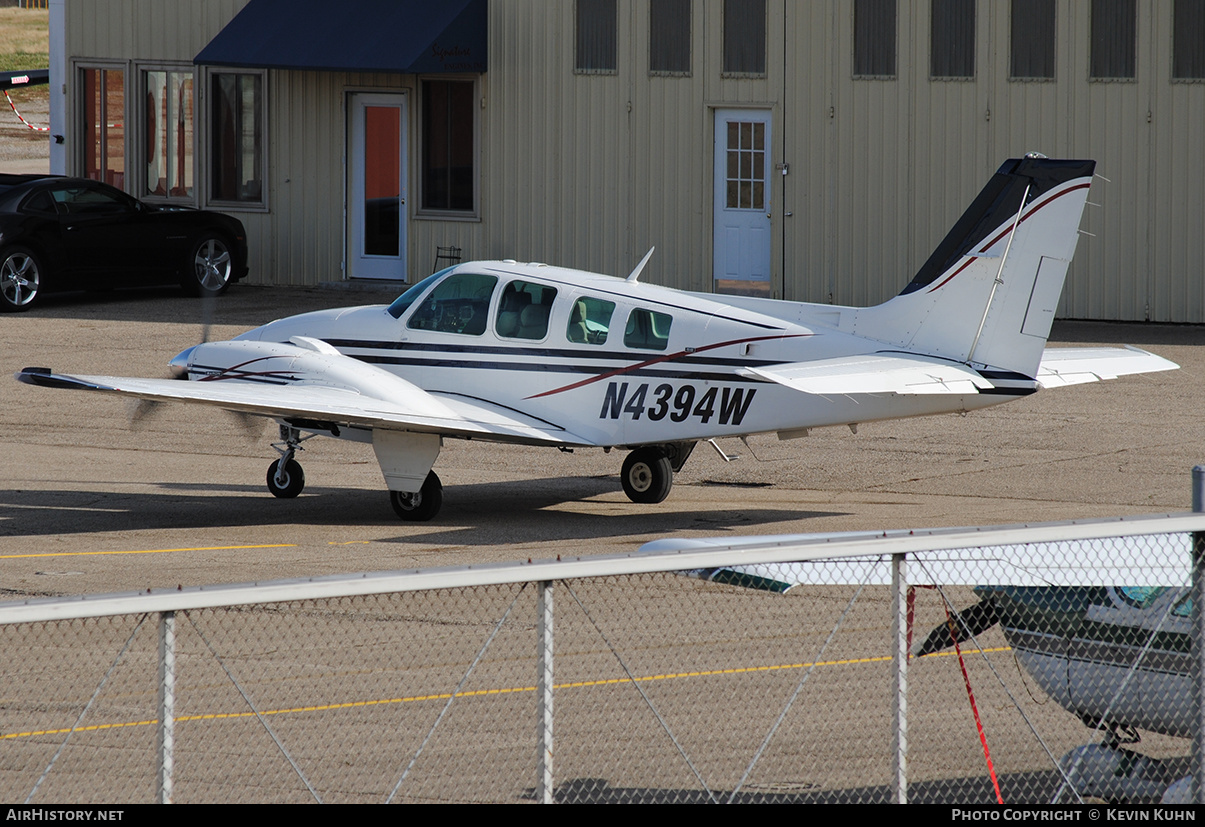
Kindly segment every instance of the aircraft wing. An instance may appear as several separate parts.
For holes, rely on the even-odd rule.
[[[1138,348],[1128,346],[1124,348],[1045,348],[1036,380],[1041,388],[1048,388],[1111,379],[1119,376],[1177,369],[1178,365],[1168,360]]]
[[[480,400],[454,394],[431,394],[400,379],[393,383],[391,398],[380,398],[346,387],[308,383],[287,385],[251,382],[190,381],[103,376],[55,374],[44,368],[26,368],[15,377],[24,383],[46,387],[95,391],[160,402],[188,402],[287,421],[360,428],[377,428],[470,437],[499,441],[551,445],[585,445],[590,444],[560,426]]]
[[[1180,587],[1190,582],[1191,538],[1190,533],[1126,536],[1122,542],[1082,539],[944,548],[913,556],[908,563],[908,580],[914,584],[947,585],[1082,586],[1122,584],[1139,587]],[[663,539],[644,544],[639,551],[679,553],[710,550],[798,550],[800,560],[688,570],[680,573],[709,581],[784,594],[798,585],[891,585],[891,554],[823,558],[824,546],[850,541],[913,537],[913,530],[794,535]]]
[[[743,373],[776,382],[802,392],[819,395],[865,394],[883,393],[900,394],[976,394],[980,388],[993,388],[992,383],[977,372],[963,365],[917,355],[890,353],[879,353],[804,362],[792,363],[762,368],[744,368]]]

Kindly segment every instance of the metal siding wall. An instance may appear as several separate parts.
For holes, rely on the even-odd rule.
[[[1094,184],[1083,226],[1096,237],[1082,237],[1059,311],[1064,317],[1205,322],[1205,159],[1199,145],[1205,114],[1205,83],[1170,83],[1171,3],[1138,2],[1137,79],[1133,82],[1088,82],[1090,4],[1057,0],[1056,80],[1046,83],[1009,81],[1010,3],[977,3],[976,77],[968,82],[929,80],[930,0],[898,0],[896,80],[852,79],[853,9],[849,2],[768,3],[767,77],[722,77],[722,0],[692,1],[692,74],[688,77],[648,76],[648,0],[618,0],[618,74],[574,74],[574,2],[498,0],[490,4],[490,72],[481,77],[479,152],[480,222],[418,218],[418,79],[391,75],[271,72],[268,87],[270,213],[236,213],[249,227],[254,280],[306,285],[342,276],[345,98],[348,89],[410,87],[410,271],[416,277],[429,271],[437,245],[461,245],[467,258],[513,257],[625,274],[652,244],[658,247],[645,279],[687,289],[711,290],[713,108],[744,105],[773,111],[772,162],[790,162],[790,175],[773,177],[773,281],[786,298],[844,304],[874,304],[897,294],[1002,160],[1032,150],[1052,156],[1094,157],[1103,180]],[[190,60],[247,0],[165,3],[160,0],[86,0],[67,3],[69,55],[97,59]]]

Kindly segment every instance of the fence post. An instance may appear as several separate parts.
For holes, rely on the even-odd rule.
[[[553,597],[553,581],[540,581],[538,592],[538,655],[537,670],[538,719],[540,728],[540,756],[538,770],[538,800],[542,803],[553,804]]]
[[[170,611],[160,613],[158,650],[159,704],[158,748],[160,766],[158,799],[161,804],[172,803],[173,790],[174,735],[175,667],[175,613]]]
[[[1205,635],[1205,532],[1192,532],[1192,639],[1191,643],[1193,708],[1195,717],[1192,744],[1192,800],[1197,803],[1205,803],[1205,667],[1203,663]],[[1192,510],[1196,513],[1205,512],[1205,466],[1197,465],[1192,469]]]
[[[907,765],[906,706],[908,649],[907,632],[907,607],[906,554],[892,554],[892,627],[893,691],[894,699],[892,749],[893,774],[892,783],[892,803],[907,804]]]

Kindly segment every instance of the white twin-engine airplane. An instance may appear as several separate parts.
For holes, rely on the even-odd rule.
[[[278,497],[296,497],[305,480],[294,455],[303,440],[320,434],[372,444],[398,515],[405,520],[430,520],[442,505],[442,486],[433,468],[445,437],[568,448],[629,448],[620,481],[633,502],[660,503],[698,440],[774,432],[787,439],[817,427],[971,410],[1005,402],[1050,387],[1178,367],[1138,349],[1044,349],[1096,163],[1030,156],[1005,162],[902,293],[881,306],[857,308],[681,292],[637,282],[646,258],[627,279],[514,261],[472,262],[446,269],[412,286],[392,304],[315,312],[274,321],[229,341],[197,344],[170,361],[180,381],[57,374],[46,368],[26,368],[16,378],[43,387],[86,389],[158,401],[192,402],[273,418],[280,424],[279,458],[268,469],[267,488]]]

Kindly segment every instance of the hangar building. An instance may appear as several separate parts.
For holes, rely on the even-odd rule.
[[[109,181],[146,200],[216,209],[237,215],[249,229],[252,281],[301,285],[344,279],[415,280],[433,270],[440,247],[458,247],[469,258],[514,258],[624,274],[655,244],[644,279],[676,287],[855,305],[879,303],[901,290],[1001,161],[1030,151],[1099,161],[1080,244],[1059,312],[1069,318],[1205,322],[1205,0],[814,0],[341,0],[52,0],[52,88],[53,168]]]

